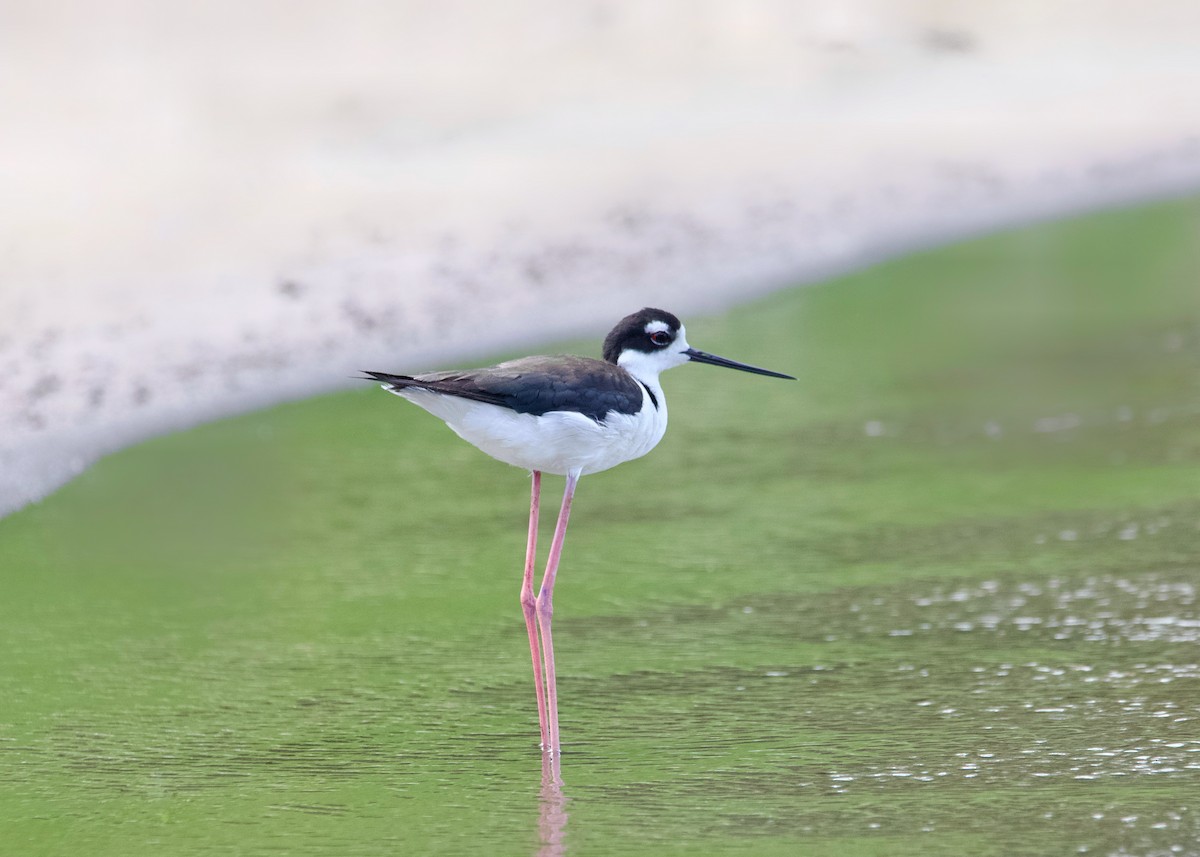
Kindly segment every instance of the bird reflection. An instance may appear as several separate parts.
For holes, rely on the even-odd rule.
[[[562,793],[561,758],[558,753],[543,753],[542,758],[542,780],[539,804],[539,846],[535,853],[536,857],[562,857],[565,853],[565,828],[568,818],[566,810],[567,797]]]

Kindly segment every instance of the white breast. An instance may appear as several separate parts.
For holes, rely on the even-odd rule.
[[[499,406],[413,388],[393,392],[442,419],[462,438],[496,459],[521,468],[565,476],[569,470],[577,469],[583,474],[596,473],[644,455],[657,445],[665,434],[667,414],[665,397],[656,379],[651,387],[657,406],[643,390],[643,406],[637,414],[629,415],[611,412],[601,424],[577,412],[554,411],[538,416],[517,413]]]

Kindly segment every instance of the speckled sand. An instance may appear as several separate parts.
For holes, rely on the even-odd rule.
[[[0,38],[0,116],[0,515],[39,498],[109,451],[153,434],[273,402],[351,385],[357,368],[412,370],[582,334],[600,337],[616,318],[645,304],[662,305],[686,317],[916,247],[1039,217],[1200,189],[1200,4],[1189,2],[879,2],[622,3],[516,0],[503,4],[417,1],[175,4],[130,0],[114,15],[82,0],[59,4],[8,2]]]

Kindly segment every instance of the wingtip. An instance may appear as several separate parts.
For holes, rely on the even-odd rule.
[[[410,376],[367,370],[360,370],[364,373],[360,380],[374,381],[380,383],[385,390],[394,391],[409,386],[414,382],[414,378]]]

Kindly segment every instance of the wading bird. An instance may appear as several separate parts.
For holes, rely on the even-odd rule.
[[[679,318],[661,309],[645,308],[620,320],[603,343],[603,360],[573,356],[531,356],[480,369],[444,371],[412,376],[366,371],[370,379],[445,421],[456,434],[498,460],[531,471],[532,488],[526,559],[520,597],[530,644],[543,750],[553,755],[560,752],[555,665],[551,624],[553,592],[575,488],[582,475],[600,472],[648,453],[663,437],[667,424],[666,400],[658,378],[661,372],[691,361],[794,381],[794,377],[737,362],[690,348]],[[542,472],[566,476],[566,486],[541,586],[535,597],[533,584]]]

